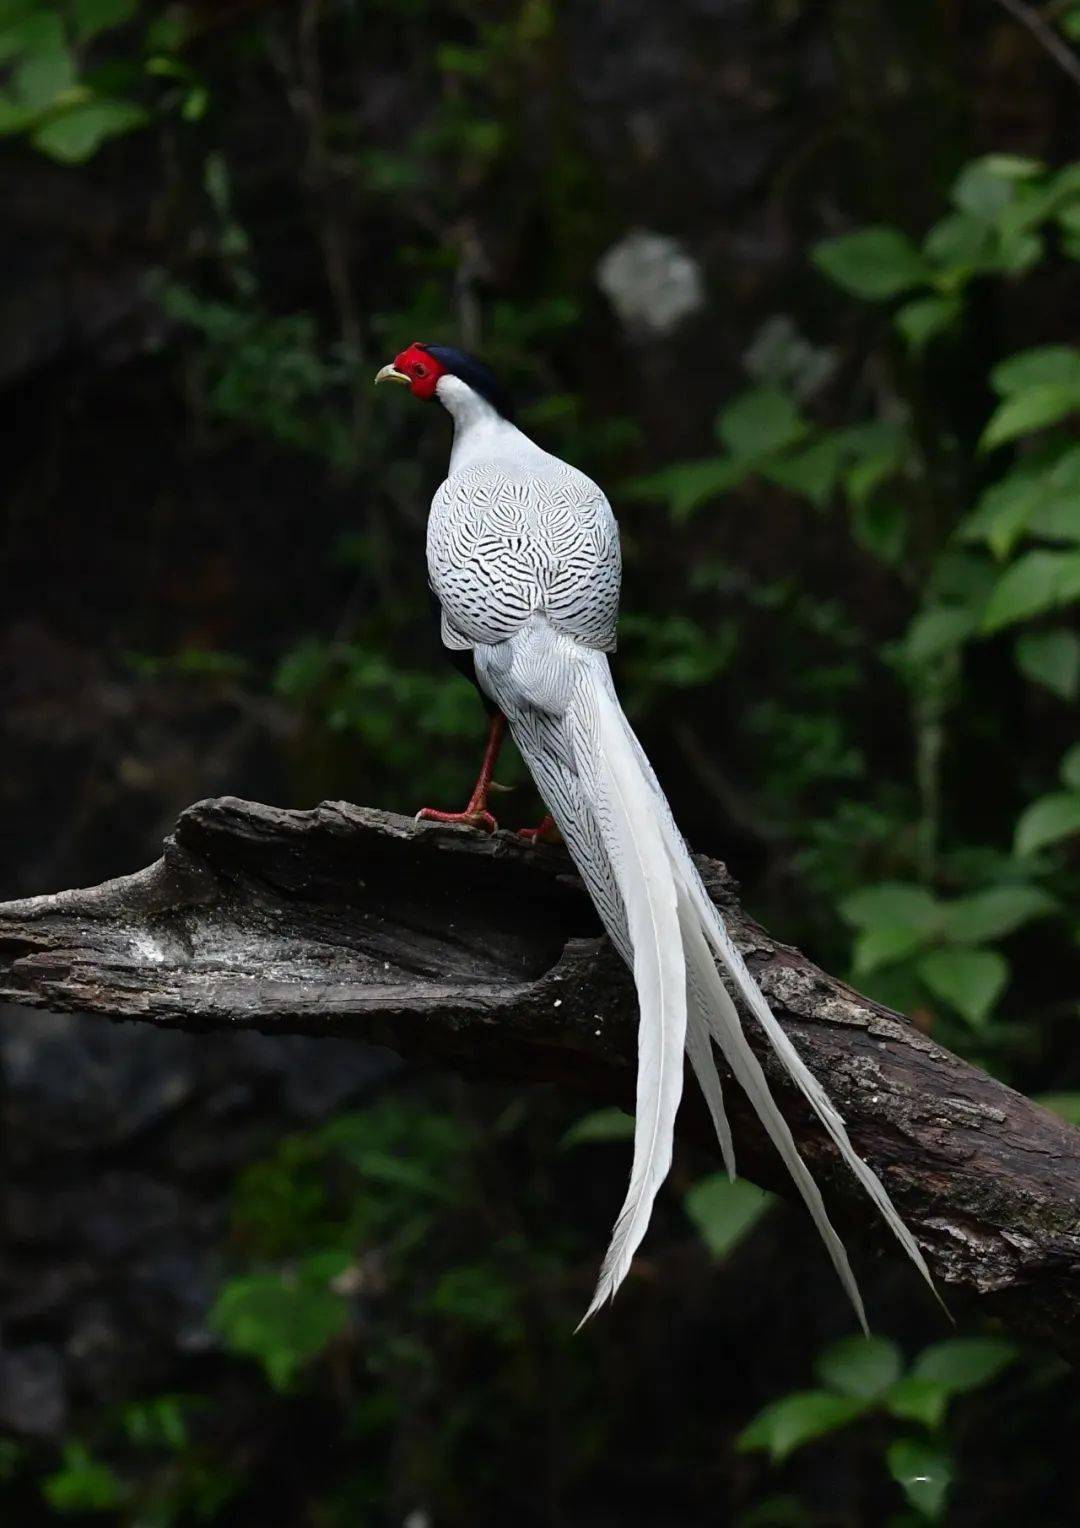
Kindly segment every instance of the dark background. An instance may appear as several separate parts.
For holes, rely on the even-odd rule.
[[[1001,874],[1019,812],[1054,786],[1057,762],[1076,734],[1076,706],[1016,671],[1011,634],[974,644],[937,687],[893,661],[956,522],[1001,467],[975,451],[995,402],[987,372],[1013,351],[1076,339],[1077,265],[1052,245],[1038,266],[971,282],[959,326],[920,358],[906,356],[883,309],[829,283],[811,256],[819,241],[882,222],[918,238],[943,214],[958,170],[990,151],[1065,165],[1080,152],[1077,82],[1002,5],[923,0],[505,0],[249,2],[105,8],[73,49],[80,81],[147,114],[72,165],[18,126],[0,144],[0,375],[4,412],[0,894],[9,898],[94,882],[149,862],[182,806],[220,792],[302,807],[333,796],[402,811],[464,802],[483,736],[480,703],[439,658],[424,591],[423,518],[448,456],[446,417],[369,386],[376,369],[414,338],[474,347],[507,377],[536,436],[602,480],[621,516],[627,565],[618,679],[688,837],[732,866],[755,913],[842,975],[852,968],[852,930],[841,905],[859,887],[898,880],[959,897]],[[885,1463],[902,1425],[880,1412],[773,1467],[735,1440],[763,1405],[814,1386],[814,1358],[851,1320],[801,1214],[778,1204],[722,1260],[711,1259],[683,1199],[717,1164],[682,1154],[636,1272],[612,1311],[571,1340],[623,1184],[626,1145],[559,1145],[581,1102],[406,1071],[392,1058],[336,1042],[169,1035],[6,1009],[0,1032],[6,1242],[0,1272],[0,1498],[7,1522],[657,1526],[920,1522]],[[764,375],[797,377],[804,411],[823,428],[900,417],[929,420],[946,462],[898,473],[881,515],[903,526],[895,547],[835,493],[818,510],[758,473],[682,517],[643,478],[716,450],[716,412]],[[1019,1351],[998,1383],[955,1401],[934,1443],[955,1460],[947,1521],[1073,1523],[1077,1390],[1047,1355]],[[1062,910],[1007,939],[1012,978],[989,1022],[975,1025],[899,965],[874,973],[875,990],[1026,1091],[1061,1094],[1080,1085],[1068,909],[1076,872],[1067,845],[1053,849],[1042,879]],[[248,1350],[220,1315],[221,1292],[255,1276],[295,1290],[297,1259],[330,1244],[354,1258],[326,1336],[274,1386],[273,1355],[313,1313],[272,1310]],[[666,327],[616,311],[602,276],[605,257],[643,230],[667,237],[696,269],[686,313]],[[854,1249],[875,1328],[910,1357],[948,1334],[906,1270],[868,1244]],[[321,1132],[344,1109],[368,1119],[368,1148],[414,1161],[429,1187],[341,1168]],[[511,827],[535,820],[536,801],[519,782],[500,803]],[[47,5],[0,6],[3,27]],[[77,35],[87,8],[51,7]]]

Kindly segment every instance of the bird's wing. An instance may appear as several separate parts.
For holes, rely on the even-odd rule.
[[[428,573],[447,624],[459,642],[470,645],[505,642],[535,614],[543,615],[555,629],[591,648],[609,651],[614,649],[621,570],[618,530],[606,497],[590,478],[538,451],[525,464],[509,460],[481,461],[448,478],[434,498],[428,524]]]

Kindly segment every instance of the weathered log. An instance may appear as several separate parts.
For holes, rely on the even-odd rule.
[[[182,815],[160,861],[141,872],[102,885],[0,905],[0,995],[21,1003],[195,1030],[253,1027],[275,1033],[350,1036],[460,1068],[557,1083],[618,1104],[633,1099],[637,1007],[627,974],[607,942],[563,851],[337,803],[297,812],[225,798],[195,804]],[[743,913],[723,867],[702,860],[707,882],[777,1015],[841,1108],[857,1149],[877,1168],[916,1235],[946,1298],[958,1313],[969,1300],[1022,1333],[1047,1339],[1068,1355],[1080,1354],[1080,1132],[952,1054],[900,1017],[856,993],[762,931]],[[770,1070],[799,1142],[841,1219],[879,1235],[876,1216],[800,1098],[792,1094],[751,1021],[747,1030]],[[740,1165],[757,1180],[783,1189],[784,1177],[736,1088],[731,1099]],[[702,1131],[703,1111],[683,1108],[684,1127]]]

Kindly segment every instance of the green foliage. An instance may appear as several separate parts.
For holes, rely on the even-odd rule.
[[[65,1445],[61,1467],[43,1482],[43,1493],[50,1506],[61,1513],[94,1513],[115,1511],[123,1504],[129,1494],[126,1485],[109,1466],[94,1458],[81,1443],[71,1442]]]
[[[1016,825],[1015,853],[1020,857],[1032,856],[1045,847],[1057,844],[1080,833],[1080,745],[1075,745],[1067,754],[1060,764],[1060,776],[1067,789],[1042,796],[1026,808]]]
[[[1036,1101],[1072,1124],[1080,1125],[1080,1093],[1052,1093],[1038,1096]]]
[[[190,1418],[206,1407],[202,1397],[182,1394],[162,1394],[126,1405],[122,1410],[121,1423],[126,1437],[136,1448],[152,1450],[163,1449],[179,1452],[187,1448],[191,1440]]]
[[[851,880],[829,888],[855,932],[852,974],[884,1000],[953,1015],[996,1044],[991,1021],[1010,984],[1011,960],[997,945],[1034,923],[1054,919],[1068,899],[1067,879],[1043,853],[1080,832],[1080,798],[1075,783],[1034,800],[1018,817],[1012,846],[972,855],[960,843],[942,852],[942,797],[947,744],[969,722],[960,705],[965,655],[1001,633],[1010,633],[1016,676],[1052,702],[1072,702],[1080,689],[1080,639],[1064,621],[1080,606],[1080,457],[1069,426],[1080,405],[1080,351],[1065,344],[1023,350],[994,365],[989,380],[999,402],[965,458],[946,426],[927,421],[921,388],[929,347],[963,328],[975,280],[1019,277],[1053,249],[1079,259],[1080,166],[1053,171],[1033,161],[998,154],[967,165],[952,187],[952,209],[918,244],[899,230],[878,225],[818,245],[814,263],[834,284],[859,301],[895,304],[894,321],[912,356],[880,416],[856,424],[826,425],[807,416],[776,358],[793,341],[786,327],[768,331],[765,348],[770,364],[763,380],[725,405],[716,424],[725,455],[666,468],[631,485],[635,495],[664,501],[675,524],[758,480],[779,485],[824,514],[839,504],[853,540],[869,558],[910,581],[913,600],[905,633],[881,648],[881,657],[908,691],[918,818],[912,825],[907,877],[853,888]],[[814,759],[811,774],[826,778],[824,757],[809,753],[790,712],[773,699],[759,703],[744,720],[747,728],[777,730],[791,756]],[[864,774],[853,753],[843,753],[835,704],[829,717],[835,758],[847,758],[849,780]],[[840,832],[840,817],[813,827],[821,845]],[[942,504],[962,502],[966,483],[972,507],[949,516]],[[789,777],[782,795],[797,798],[806,785]],[[821,848],[810,848],[803,862],[824,867]]]
[[[867,1408],[859,1398],[821,1390],[793,1393],[767,1406],[740,1436],[739,1446],[742,1450],[767,1449],[773,1461],[782,1461],[798,1448],[849,1424],[864,1414]]]
[[[95,1448],[78,1439],[65,1444],[60,1466],[40,1482],[44,1498],[57,1515],[110,1514],[110,1520],[137,1528],[176,1528],[183,1524],[216,1522],[240,1488],[242,1480],[212,1455],[198,1435],[214,1406],[203,1396],[183,1394],[160,1394],[131,1402],[97,1416]],[[117,1466],[102,1457],[106,1451],[118,1459]]]
[[[1027,631],[1018,638],[1016,650],[1017,667],[1025,677],[1043,686],[1064,701],[1075,700],[1080,692],[1080,638],[1075,631],[1058,628]]]
[[[684,1197],[685,1210],[713,1257],[721,1261],[745,1238],[771,1207],[773,1197],[743,1179],[729,1180],[725,1174],[717,1173],[697,1182]]]
[[[71,0],[67,5],[48,0],[17,0],[0,11],[0,67],[6,66],[9,78],[0,92],[0,136],[23,136],[34,149],[63,164],[78,167],[94,155],[108,142],[151,124],[153,111],[177,108],[190,121],[196,92],[206,93],[178,56],[185,40],[182,27],[174,24],[167,33],[158,22],[142,16],[139,0]],[[115,49],[117,29],[127,30],[145,21],[143,45],[164,50],[146,61],[142,80],[139,68],[101,68],[101,39]],[[168,87],[155,93],[147,87],[155,77]]]
[[[909,963],[932,995],[948,1003],[973,1025],[983,1024],[1008,981],[1009,965],[1001,953],[976,946],[1010,935],[1032,921],[1055,913],[1057,903],[1044,889],[1021,881],[994,886],[952,902],[939,901],[926,888],[911,884],[883,884],[850,894],[841,904],[840,913],[858,930],[852,962],[856,976],[868,976],[883,968]]]
[[[952,210],[928,232],[920,247],[898,229],[883,227],[863,229],[819,245],[813,257],[821,270],[848,294],[865,301],[889,301],[904,295],[909,299],[894,315],[895,326],[913,351],[920,352],[932,339],[953,328],[963,313],[961,300],[976,279],[991,276],[1020,277],[1045,256],[1049,241],[1056,238],[1069,256],[1080,254],[1074,228],[1080,201],[1080,172],[1075,165],[1054,173],[1035,160],[1000,154],[977,159],[962,170],[952,189]]]
[[[921,1352],[905,1374],[900,1349],[888,1339],[853,1336],[833,1344],[820,1355],[814,1367],[823,1389],[789,1394],[767,1405],[740,1434],[739,1447],[744,1451],[767,1451],[774,1464],[784,1461],[793,1451],[871,1416],[884,1416],[923,1428],[921,1434],[897,1436],[885,1445],[884,1460],[890,1473],[922,1520],[941,1521],[954,1471],[944,1430],[951,1401],[994,1383],[1018,1357],[1016,1345],[994,1338],[958,1338],[932,1345]]]
[[[412,794],[389,795],[389,802],[416,811],[418,782],[423,781],[436,800],[454,800],[465,788],[483,730],[483,712],[473,689],[445,663],[438,669],[407,667],[393,658],[387,643],[370,636],[333,644],[314,637],[300,643],[282,659],[273,681],[276,693],[326,732],[346,738],[366,755],[387,783],[387,791],[404,789]],[[510,755],[500,762],[500,779],[506,783],[521,774]],[[431,624],[428,611],[415,611],[415,624]],[[467,745],[455,753],[452,744]]]
[[[622,1110],[614,1107],[591,1112],[577,1120],[563,1136],[561,1144],[564,1149],[584,1143],[600,1141],[619,1141],[632,1139],[634,1132],[634,1118]]]
[[[830,1390],[862,1400],[874,1400],[893,1388],[901,1376],[902,1362],[900,1352],[894,1343],[882,1338],[854,1336],[835,1343],[818,1357],[815,1367],[816,1377]]]
[[[345,1332],[349,1322],[348,1301],[332,1289],[333,1281],[345,1273],[350,1263],[347,1253],[331,1250],[309,1254],[292,1265],[275,1273],[235,1279],[224,1286],[211,1313],[210,1323],[231,1351],[260,1361],[273,1388],[287,1390],[304,1365]]]
[[[343,344],[322,345],[312,314],[275,315],[264,312],[244,275],[243,247],[236,250],[242,292],[233,300],[209,300],[177,282],[158,282],[155,291],[165,316],[195,332],[201,338],[195,380],[203,408],[210,417],[236,424],[287,447],[316,455],[343,469],[355,464],[357,442],[347,409],[347,388],[355,373],[356,360]]]
[[[932,1521],[940,1520],[944,1511],[948,1489],[953,1479],[952,1464],[947,1455],[923,1439],[897,1439],[887,1450],[886,1459],[890,1473],[903,1490],[909,1502],[923,1518]]]
[[[901,231],[889,227],[871,227],[817,245],[814,255],[815,263],[834,282],[852,295],[867,301],[888,300],[927,283],[931,270],[918,248]]]

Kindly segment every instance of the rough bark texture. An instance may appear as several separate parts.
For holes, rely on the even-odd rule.
[[[222,797],[187,809],[155,866],[89,890],[73,891],[0,905],[0,997],[37,1006],[195,1030],[247,1028],[361,1039],[470,1070],[558,1082],[618,1104],[632,1099],[637,1008],[630,979],[598,930],[593,912],[563,852],[337,803],[294,812]],[[774,1009],[845,1115],[856,1147],[879,1170],[922,1246],[947,1301],[958,1314],[970,1299],[1020,1332],[1045,1338],[1069,1355],[1080,1353],[1080,1132],[945,1050],[905,1021],[822,972],[796,950],[776,943],[742,913],[723,867],[703,861],[709,885]],[[803,1150],[821,1178],[841,1220],[871,1226],[876,1218],[807,1111],[767,1060]],[[783,1176],[735,1088],[730,1092],[741,1166],[758,1180],[783,1189]],[[692,1105],[682,1111],[685,1129],[704,1132],[704,1113]]]

